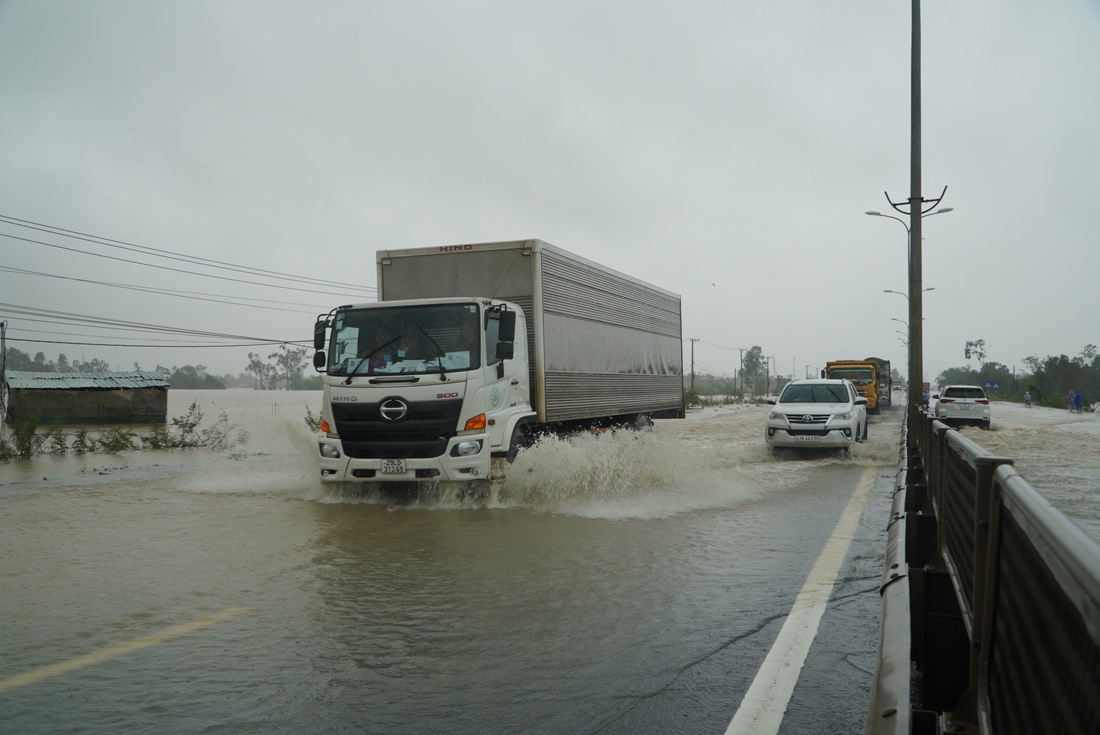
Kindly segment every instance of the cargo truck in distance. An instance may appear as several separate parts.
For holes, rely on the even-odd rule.
[[[877,363],[876,378],[878,398],[877,406],[878,410],[886,409],[892,406],[892,370],[890,361],[881,358],[871,357],[867,357],[866,361],[873,361]]]
[[[867,399],[866,405],[868,413],[875,414],[879,412],[881,404],[879,397],[879,362],[875,357],[864,360],[843,360],[827,362],[825,367],[821,372],[821,378],[844,379],[851,381],[855,386],[859,394]]]
[[[324,481],[366,483],[488,480],[538,435],[621,425],[644,426],[654,418],[684,418],[680,297],[533,238],[529,240],[381,251],[376,254],[378,302],[340,306],[319,317],[314,330],[314,368],[323,373],[323,403],[318,444],[321,477]]]

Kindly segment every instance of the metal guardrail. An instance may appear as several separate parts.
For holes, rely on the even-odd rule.
[[[996,456],[962,434],[922,413],[903,445],[890,520],[881,590],[882,612],[878,658],[865,730],[867,735],[1063,733],[1067,735],[1100,734],[1100,546],[1042,497],[1013,467],[1011,458]]]

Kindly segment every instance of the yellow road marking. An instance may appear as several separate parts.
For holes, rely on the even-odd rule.
[[[191,633],[237,616],[248,611],[247,607],[233,607],[217,613],[200,617],[190,621],[141,638],[108,646],[92,653],[4,679],[0,679],[0,693],[36,683],[92,665]]]

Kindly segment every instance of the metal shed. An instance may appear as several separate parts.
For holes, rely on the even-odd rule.
[[[33,372],[9,370],[4,377],[9,393],[7,421],[15,422],[25,417],[35,417],[43,424],[165,424],[167,419],[167,398],[169,382],[163,374],[153,371],[107,372]]]

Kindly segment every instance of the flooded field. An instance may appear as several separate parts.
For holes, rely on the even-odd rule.
[[[1071,413],[1065,410],[1040,407],[1027,408],[1020,404],[994,402],[992,406],[992,429],[988,431],[972,428],[962,430],[968,437],[995,454],[1013,458],[1015,468],[1050,502],[1074,521],[1094,539],[1100,541],[1100,423],[1100,413]]]

